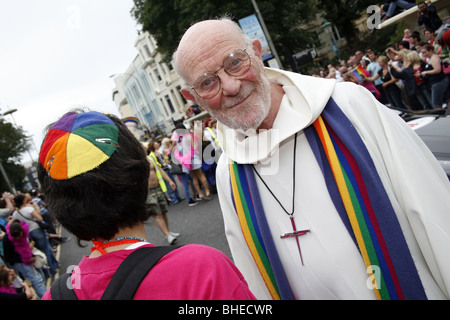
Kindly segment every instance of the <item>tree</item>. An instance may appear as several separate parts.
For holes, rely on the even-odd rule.
[[[358,31],[355,25],[355,21],[359,19],[369,6],[373,4],[373,0],[336,0],[334,1],[318,0],[318,7],[324,14],[324,18],[328,21],[333,23],[338,29],[342,36],[346,38],[350,48],[353,50],[352,45],[356,41],[358,40]]]
[[[20,189],[23,187],[25,175],[25,168],[20,163],[20,155],[29,148],[28,142],[28,138],[21,127],[17,128],[10,123],[5,121],[4,118],[0,118],[0,160],[10,182],[16,189]],[[0,174],[0,191],[2,192],[7,190],[11,191],[2,174]]]
[[[203,20],[227,15],[235,21],[255,13],[251,0],[238,1],[206,0],[134,0],[134,6],[131,13],[138,23],[142,25],[142,30],[147,31],[156,39],[158,50],[166,59],[170,59],[186,29],[195,22]],[[315,16],[316,11],[313,2],[309,1],[287,0],[258,0],[258,6],[277,51],[284,52],[284,47],[288,47],[292,52],[296,52],[306,47],[310,47],[315,42],[314,34],[303,30],[301,26]]]

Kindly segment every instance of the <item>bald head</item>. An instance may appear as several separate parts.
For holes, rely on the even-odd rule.
[[[194,64],[206,66],[209,57],[216,55],[221,48],[229,46],[234,48],[251,46],[251,42],[236,23],[227,18],[215,20],[207,20],[199,22],[191,26],[185,33],[180,41],[178,48],[174,56],[174,63],[177,70],[181,77],[188,83],[191,72],[191,68]]]

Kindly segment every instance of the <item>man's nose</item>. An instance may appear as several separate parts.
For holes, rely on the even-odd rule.
[[[221,81],[222,93],[223,95],[230,96],[234,96],[238,94],[240,90],[241,81],[236,77],[232,76],[228,74],[224,71],[221,71],[221,73],[219,76]]]

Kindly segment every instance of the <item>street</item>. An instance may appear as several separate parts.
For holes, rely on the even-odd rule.
[[[196,206],[189,207],[187,201],[185,200],[169,207],[168,215],[170,231],[181,233],[177,240],[176,245],[193,243],[207,245],[215,248],[223,252],[231,259],[231,255],[227,241],[224,232],[224,226],[217,194],[212,195],[209,201],[204,200],[199,202]],[[81,244],[86,246],[82,248],[78,246],[76,237],[62,229],[62,235],[70,238],[70,240],[60,245],[59,254],[60,270],[60,274],[64,273],[72,268],[79,263],[82,257],[90,254],[91,242],[82,241]],[[146,231],[148,239],[152,244],[159,245],[168,245],[164,236],[157,226],[154,218],[150,218],[146,224]],[[182,196],[183,190],[180,183],[176,183]]]

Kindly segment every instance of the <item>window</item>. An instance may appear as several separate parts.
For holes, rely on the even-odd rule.
[[[168,105],[170,109],[171,113],[175,113],[175,110],[171,101],[169,95],[165,95],[165,98]]]
[[[147,46],[145,43],[144,48],[149,58],[151,57],[151,53],[148,46]]]
[[[154,72],[159,82],[163,81],[162,80],[161,76],[157,67],[156,69],[155,67]]]

